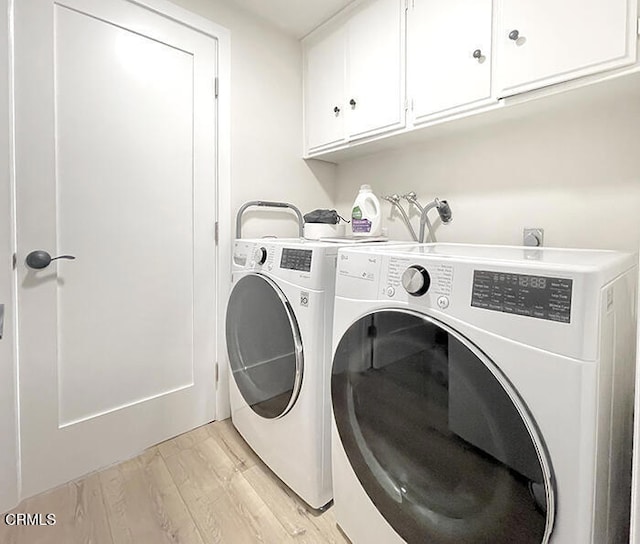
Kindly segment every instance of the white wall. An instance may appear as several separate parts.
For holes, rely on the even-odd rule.
[[[302,104],[301,48],[298,41],[224,0],[172,0],[176,4],[228,28],[231,33],[231,145],[232,213],[234,218],[238,207],[245,201],[258,199],[288,201],[300,207],[303,214],[315,208],[331,206],[334,199],[334,166],[313,160],[307,164],[302,159]],[[289,236],[298,234],[292,214],[259,210],[245,213],[243,237],[271,235]]]
[[[0,341],[0,513],[7,511],[17,503],[17,439],[15,423],[16,414],[15,407],[15,375],[13,345],[13,310],[11,286],[12,278],[12,248],[11,207],[9,129],[8,62],[7,0],[0,0],[0,304],[5,303],[5,312],[4,336]]]
[[[609,96],[602,92],[590,102],[584,99],[585,92],[579,91],[550,99],[548,107],[537,108],[536,113],[434,139],[424,144],[356,159],[340,164],[337,173],[337,204],[339,210],[347,214],[360,184],[369,182],[377,194],[404,193],[414,189],[423,204],[437,196],[449,200],[455,220],[448,226],[440,226],[437,231],[439,241],[480,243],[521,244],[523,226],[544,227],[546,246],[586,247],[637,250],[640,243],[640,91],[633,88],[627,92]],[[390,215],[390,203],[383,202],[385,222],[393,238],[410,239],[397,211]],[[418,216],[412,218],[417,230]]]

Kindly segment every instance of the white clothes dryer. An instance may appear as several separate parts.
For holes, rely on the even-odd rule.
[[[339,525],[354,544],[428,543],[433,544],[598,544],[628,542],[632,438],[637,256],[617,252],[445,244],[423,244],[400,247],[350,248],[339,250],[333,330],[332,399],[332,452],[335,513]]]
[[[232,277],[233,285],[226,310],[226,336],[230,367],[230,404],[233,424],[249,445],[281,480],[313,508],[324,507],[332,498],[330,451],[330,408],[329,391],[331,326],[333,315],[336,257],[340,244],[296,239],[239,239],[234,244]]]

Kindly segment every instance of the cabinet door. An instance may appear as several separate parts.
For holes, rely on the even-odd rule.
[[[369,0],[358,6],[348,22],[347,85],[346,105],[348,109],[347,123],[348,137],[352,139],[398,127],[404,126],[404,72],[403,68],[404,46],[404,0]]]
[[[408,14],[407,31],[407,58],[408,97],[412,100],[414,122],[439,113],[444,116],[453,108],[461,108],[491,97],[492,0],[414,0]]]
[[[636,0],[500,0],[500,22],[498,28],[498,52],[497,67],[499,71],[500,89],[499,96],[505,96],[635,62],[635,28]]]
[[[344,27],[338,27],[314,37],[313,41],[305,43],[305,116],[307,149],[311,150],[338,143],[345,139],[344,129],[345,101],[345,50],[346,44]]]

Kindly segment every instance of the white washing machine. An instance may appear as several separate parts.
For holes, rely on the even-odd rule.
[[[331,326],[333,311],[336,260],[339,244],[296,239],[249,239],[236,241],[233,254],[232,288],[226,313],[226,336],[230,367],[230,399],[233,424],[251,447],[285,483],[313,508],[320,508],[332,500],[330,452],[330,409],[329,390]]]
[[[331,385],[333,415],[332,450],[335,511],[338,523],[354,544],[428,543],[433,544],[598,544],[628,542],[632,437],[637,256],[617,252],[445,244],[425,244],[393,248],[340,249],[338,258]]]

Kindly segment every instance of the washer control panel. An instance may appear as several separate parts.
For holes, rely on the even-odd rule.
[[[252,241],[247,241],[237,240],[234,246],[233,257],[233,265],[246,269],[267,270],[271,271],[273,268],[274,259],[278,249],[265,242],[256,243]]]
[[[484,309],[565,323],[570,323],[571,305],[573,280],[564,278],[497,272],[485,270],[474,270],[471,306]]]

